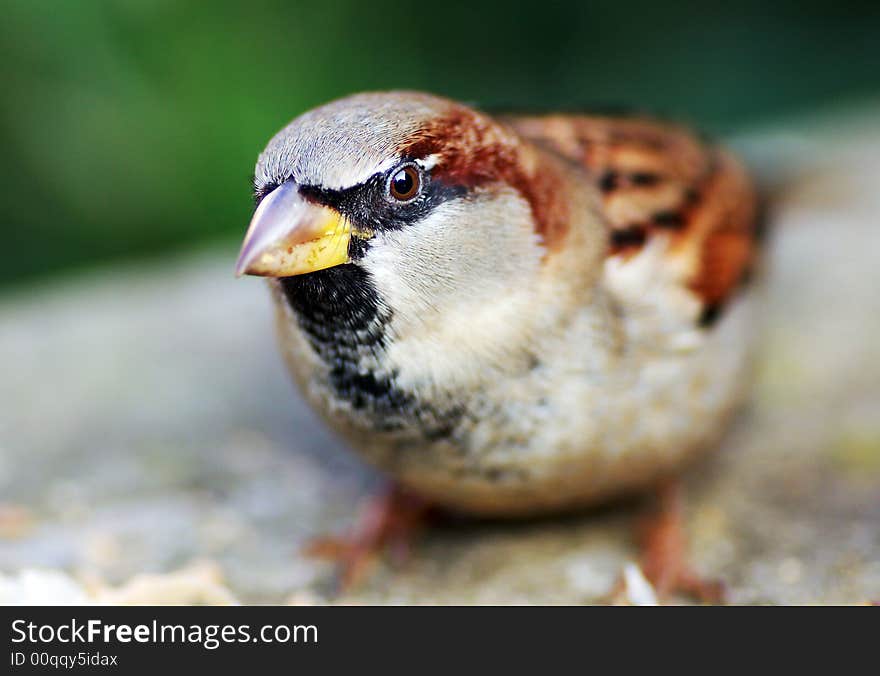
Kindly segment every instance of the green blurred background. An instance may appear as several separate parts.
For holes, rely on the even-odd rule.
[[[1,0],[0,29],[2,104],[0,108],[0,219],[3,229],[0,283],[29,280],[100,261],[149,255],[209,239],[238,239],[252,210],[249,182],[255,156],[275,131],[306,108],[354,91],[398,87],[423,89],[486,105],[574,108],[600,104],[630,104],[677,116],[722,135],[789,114],[853,102],[880,93],[880,2],[726,2],[544,2],[520,6],[510,2],[329,2],[141,0]]]

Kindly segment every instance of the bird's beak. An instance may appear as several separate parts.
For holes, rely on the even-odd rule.
[[[351,223],[335,210],[328,207],[310,203],[301,196],[297,184],[288,180],[270,193],[260,202],[249,225],[235,268],[236,277],[244,274],[277,277],[285,277],[312,272],[349,262],[348,250],[351,233]]]

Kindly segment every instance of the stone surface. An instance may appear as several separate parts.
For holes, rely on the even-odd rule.
[[[360,590],[335,598],[329,565],[302,557],[300,548],[310,536],[341,531],[351,522],[356,505],[381,482],[321,426],[290,385],[274,348],[267,296],[259,281],[231,277],[232,247],[66,278],[8,293],[0,300],[0,570],[7,600],[48,578],[60,587],[100,584],[105,599],[126,600],[124,590],[136,588],[144,599],[143,579],[184,569],[160,585],[165,593],[207,566],[210,593],[179,598],[253,602],[508,603],[578,603],[599,601],[635,553],[632,528],[639,514],[638,502],[614,505],[582,515],[520,523],[450,522],[425,533],[404,568],[381,563]],[[734,603],[860,603],[880,599],[880,222],[880,124],[841,118],[829,124],[803,124],[741,140],[768,177],[779,177],[769,271],[767,317],[753,397],[717,453],[687,472],[688,527],[697,568],[727,582]]]

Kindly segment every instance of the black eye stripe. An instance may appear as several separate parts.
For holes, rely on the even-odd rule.
[[[299,188],[301,195],[306,199],[335,209],[351,220],[356,230],[369,231],[397,230],[421,220],[440,204],[446,201],[465,196],[469,190],[463,186],[446,184],[432,179],[430,171],[424,170],[412,159],[405,159],[389,170],[375,174],[359,184],[345,189],[330,189],[315,185],[301,184]],[[390,182],[394,175],[407,166],[415,167],[419,172],[420,187],[414,196],[405,201],[394,199],[389,193]],[[259,185],[255,191],[255,197],[257,204],[281,183]]]

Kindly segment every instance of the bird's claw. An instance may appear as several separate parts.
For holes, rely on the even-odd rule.
[[[428,505],[418,498],[395,485],[382,494],[369,498],[360,509],[357,521],[347,535],[338,537],[319,537],[310,541],[305,548],[306,555],[333,561],[337,566],[337,589],[339,593],[344,593],[358,586],[364,579],[369,570],[383,550],[388,549],[396,563],[403,563],[409,556],[412,539],[420,529],[428,510]]]

